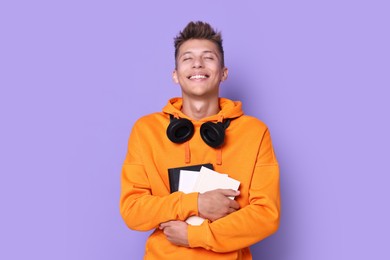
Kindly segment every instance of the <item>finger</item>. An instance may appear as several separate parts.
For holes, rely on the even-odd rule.
[[[170,226],[170,221],[166,222],[164,222],[159,225],[159,228],[162,229],[166,228],[166,227]]]
[[[229,207],[235,209],[236,210],[240,209],[240,206],[238,202],[234,200],[231,200],[229,204]]]
[[[228,197],[232,196],[234,197],[239,195],[240,193],[241,192],[230,189],[218,189],[219,192],[223,195]]]
[[[229,208],[228,210],[228,214],[230,214],[236,211],[237,211],[237,210],[233,208]]]

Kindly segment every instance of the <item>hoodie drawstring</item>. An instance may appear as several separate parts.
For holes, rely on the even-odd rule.
[[[218,165],[222,165],[222,148],[218,148],[216,152],[216,164]]]
[[[187,141],[184,143],[185,153],[185,163],[188,164],[191,162],[191,154],[189,145],[189,141]]]

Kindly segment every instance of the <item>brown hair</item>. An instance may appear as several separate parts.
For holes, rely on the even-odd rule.
[[[220,53],[221,57],[221,66],[224,66],[224,53],[222,43],[222,38],[221,33],[215,30],[207,23],[200,21],[195,22],[191,22],[174,38],[175,56],[175,60],[176,62],[180,46],[186,41],[192,39],[202,39],[209,40],[215,43]]]

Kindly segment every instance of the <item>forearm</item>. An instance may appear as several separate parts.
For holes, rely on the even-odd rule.
[[[156,228],[161,223],[172,220],[185,220],[190,216],[197,215],[197,193],[186,194],[178,192],[165,196],[161,197],[148,194],[145,192],[140,193],[129,193],[121,198],[121,203],[120,208],[122,217],[129,228],[136,230],[144,231]]]
[[[190,247],[200,247],[217,252],[228,252],[247,247],[269,236],[275,232],[279,225],[279,210],[253,205],[244,208],[214,222],[205,221],[201,226],[188,226],[188,238]]]

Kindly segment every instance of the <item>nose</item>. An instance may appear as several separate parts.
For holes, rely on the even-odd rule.
[[[203,62],[201,58],[194,58],[193,67],[194,68],[202,68],[203,66]]]

